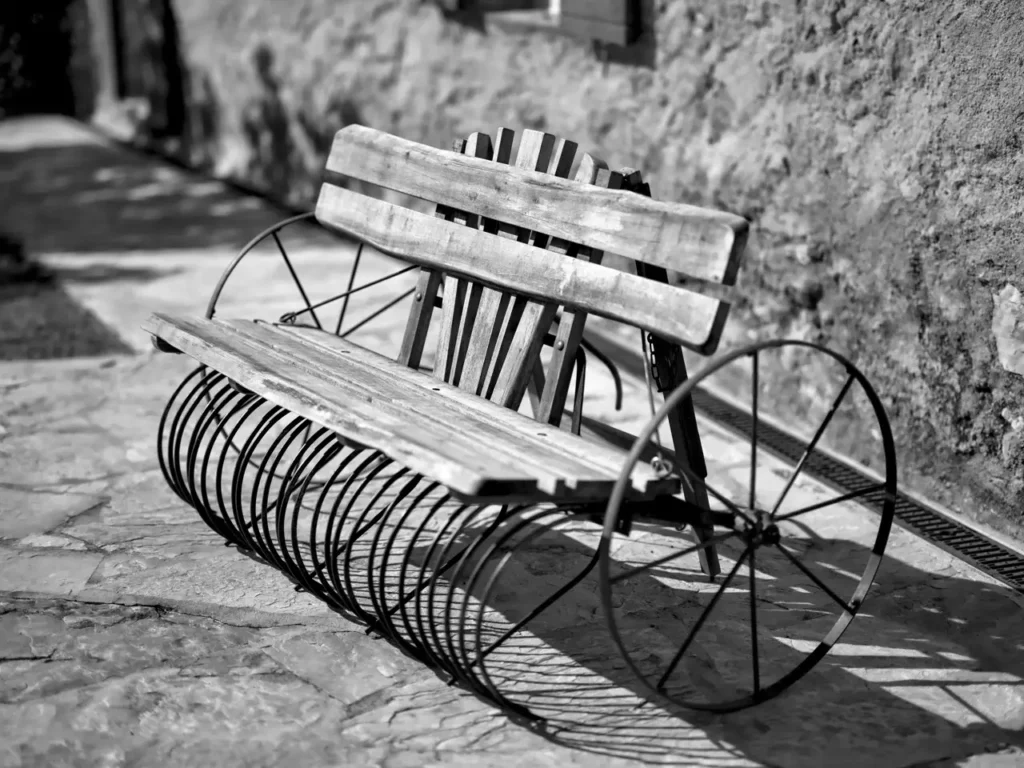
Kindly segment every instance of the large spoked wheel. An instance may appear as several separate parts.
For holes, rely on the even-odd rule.
[[[599,585],[609,630],[627,665],[647,689],[675,704],[694,709],[724,712],[745,708],[774,697],[808,673],[831,650],[857,614],[877,573],[890,531],[896,496],[896,458],[890,427],[883,406],[864,375],[847,359],[821,346],[799,341],[778,340],[753,344],[722,357],[673,392],[638,436],[608,504],[599,555]],[[712,512],[714,535],[699,542],[682,524],[695,521],[701,510],[680,497],[646,505],[661,522],[644,523],[644,504],[624,501],[635,464],[649,457],[658,441],[669,444],[667,420],[689,397],[724,390],[740,395],[750,404],[748,442],[739,442],[711,424],[700,425],[708,474],[704,479],[668,452],[661,452],[665,465],[686,485],[706,492]],[[789,368],[810,366],[834,385],[833,393],[810,395],[802,454],[786,458],[762,445],[771,426],[760,414],[768,395],[760,376],[767,360],[782,360]],[[830,487],[807,476],[821,448],[847,446],[851,433],[862,439],[857,454],[879,478],[850,489]],[[722,561],[722,574],[710,585],[699,569],[698,552],[714,544]],[[633,514],[631,538],[619,534],[625,514]],[[664,525],[665,516],[678,522],[678,527]]]

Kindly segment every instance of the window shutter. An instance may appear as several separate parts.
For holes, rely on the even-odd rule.
[[[561,27],[574,35],[624,46],[634,42],[640,35],[640,17],[637,0],[561,0]]]

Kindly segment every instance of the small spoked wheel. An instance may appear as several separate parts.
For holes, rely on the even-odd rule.
[[[672,392],[637,438],[609,501],[599,554],[599,587],[611,638],[646,691],[690,709],[725,712],[741,709],[774,697],[808,673],[829,652],[857,614],[876,575],[890,531],[896,498],[896,458],[890,427],[882,403],[863,374],[845,358],[817,344],[777,339],[750,345],[722,357]],[[704,408],[731,399],[743,408],[731,431],[701,418],[700,429],[707,477],[658,445],[671,446],[670,424],[680,409],[695,405],[699,419]],[[641,461],[652,462],[652,453],[664,462],[688,492],[649,503],[625,500],[633,468]],[[820,479],[830,451],[855,456],[874,479],[834,482]],[[713,545],[721,561],[721,573],[709,584],[697,557]],[[829,393],[798,383],[801,371],[813,370],[815,382],[831,381]],[[762,414],[768,407],[785,421],[785,430]],[[621,533],[626,515],[633,519],[629,538]],[[794,423],[807,428],[804,436],[794,440]],[[702,521],[703,533],[687,525]]]
[[[417,267],[392,263],[389,259],[362,260],[363,248],[360,244],[348,265],[336,238],[318,227],[313,212],[282,220],[253,237],[225,268],[210,297],[206,312],[207,319],[221,315],[298,328],[309,334],[325,333],[344,338],[354,335],[367,346],[380,349],[383,337],[395,335],[391,329],[402,320],[402,306],[414,293]],[[221,429],[228,450],[238,455],[242,446]],[[311,433],[309,424],[292,450],[297,451],[305,445]],[[161,351],[177,351],[161,340],[154,339],[154,346]],[[277,437],[285,426],[283,422],[268,432],[269,437]],[[238,382],[229,381],[228,385],[237,392],[249,394]],[[258,461],[263,455],[257,451],[249,461]],[[213,419],[218,426],[222,418],[214,412]],[[206,393],[207,404],[212,407],[212,396]]]

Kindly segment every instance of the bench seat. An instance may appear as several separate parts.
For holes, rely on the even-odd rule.
[[[333,335],[305,327],[274,325],[249,320],[195,319],[154,314],[144,325],[146,330],[202,364],[221,373],[275,405],[336,431],[345,442],[376,449],[412,470],[442,484],[463,501],[503,503],[568,500],[585,503],[607,499],[626,460],[626,451],[544,424]],[[630,498],[643,499],[675,494],[680,490],[677,478],[659,478],[648,465],[640,464],[633,472]]]

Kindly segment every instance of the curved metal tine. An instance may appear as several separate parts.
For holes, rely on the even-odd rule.
[[[257,516],[255,486],[252,501],[250,522],[255,536],[259,538],[262,532],[261,542],[270,556],[269,562],[283,572],[287,573],[286,566],[273,542],[269,523],[272,513],[275,519],[275,532],[277,527],[277,518],[287,509],[287,500],[292,490],[293,479],[290,473],[295,469],[295,459],[290,460],[283,479],[278,480],[276,473],[292,443],[308,428],[310,421],[302,417],[293,414],[293,419],[271,444],[263,460],[264,468],[269,463],[269,473],[262,468],[258,474],[263,490],[260,511]],[[276,480],[278,481],[275,498],[272,503],[270,497]]]
[[[714,536],[689,548],[658,558],[635,568],[616,574],[609,579],[609,584],[614,584],[636,576],[658,567],[666,563],[684,556],[698,552],[709,547],[723,542],[731,538],[740,536],[737,531],[732,531]]]
[[[269,440],[260,462],[257,466],[252,478],[252,484],[249,495],[248,518],[243,527],[245,532],[257,543],[256,551],[271,565],[280,568],[269,542],[269,530],[264,537],[259,523],[266,518],[268,512],[267,501],[267,494],[270,485],[275,479],[273,472],[280,462],[273,460],[281,439],[289,437],[300,422],[299,417],[283,408],[284,412],[282,418],[287,420],[285,425],[277,435],[271,439],[268,437],[269,427],[260,440]],[[263,500],[260,506],[261,491]]]
[[[293,280],[301,295],[306,307],[316,326],[320,330],[324,330],[315,311],[312,307],[311,303],[307,294],[278,235],[279,230],[275,230],[271,234]]]
[[[190,495],[197,505],[204,503],[201,499],[202,478],[196,471],[199,460],[199,454],[210,423],[215,418],[218,411],[232,400],[232,396],[239,394],[224,382],[216,392],[210,397],[207,404],[196,420],[188,446],[186,454],[186,465]],[[208,443],[214,442],[209,439]]]
[[[426,657],[428,652],[422,650],[421,646],[422,638],[416,638],[406,608],[411,601],[429,588],[454,565],[470,555],[475,542],[452,556],[447,556],[447,547],[443,550],[439,559],[444,560],[440,567],[436,568],[429,578],[421,581],[414,589],[406,592],[405,585],[414,542],[434,512],[451,498],[448,493],[434,507],[431,514],[423,522],[410,541],[400,567],[397,593],[399,598],[395,605],[385,611],[384,618],[399,632],[397,625],[390,619],[393,614],[400,611],[404,626],[413,642],[419,650],[419,655]],[[403,525],[406,517],[426,496],[431,491],[440,485],[435,482],[417,497],[403,517]],[[486,530],[481,534],[481,538],[485,538],[500,524],[505,507]],[[389,547],[394,542],[393,534]],[[386,606],[386,598],[381,602]]]
[[[341,553],[341,538],[348,508],[342,509],[342,505],[349,490],[360,475],[374,464],[385,458],[383,453],[377,450],[367,451],[362,461],[354,469],[350,471],[342,484],[327,516],[327,520],[324,537],[324,549],[325,557],[322,563],[317,566],[316,573],[321,579],[326,571],[333,587],[343,594],[340,578],[340,574],[337,570],[337,560]],[[335,482],[340,475],[356,457],[363,455],[363,449],[354,449],[352,453],[331,478]],[[332,481],[328,487],[334,486]],[[311,547],[312,551],[316,551],[315,547]]]
[[[585,566],[564,585],[560,587],[547,598],[542,601],[523,618],[484,649],[476,648],[476,656],[471,662],[467,661],[470,666],[482,664],[483,660],[513,635],[546,610],[581,582],[592,571],[599,561],[599,554],[596,550]],[[501,571],[519,548],[524,547],[547,531],[542,528],[527,536],[511,550],[507,551],[492,572],[480,601],[480,618],[482,622],[483,612]],[[533,522],[528,521],[505,535],[504,540]],[[482,629],[478,623],[478,641],[482,641]],[[494,549],[500,549],[502,544],[496,543]],[[563,518],[557,518],[554,523],[561,522]]]
[[[434,606],[434,596],[439,578],[426,579],[425,577],[440,543],[453,524],[457,522],[462,514],[473,505],[461,503],[436,533],[428,548],[421,566],[419,582],[428,582],[428,588],[417,592],[415,599],[415,614],[418,630],[425,647],[438,667],[448,672],[453,679],[459,679],[457,666],[444,655],[435,619]],[[423,599],[425,593],[427,597],[427,624],[424,623]]]
[[[449,555],[449,550],[458,538],[487,511],[493,509],[495,505],[481,505],[463,522],[456,534],[450,537],[440,554],[440,559],[445,562],[440,571],[446,571],[452,564],[456,566],[448,582],[448,587],[442,614],[446,633],[448,656],[461,671],[459,677],[464,683],[473,687],[477,686],[472,670],[460,664],[460,654],[453,642],[457,634],[461,639],[462,623],[454,620],[453,604],[458,585],[463,582],[463,574],[468,564],[473,562],[477,552],[509,516],[509,506],[502,506],[496,511],[490,523],[454,555]],[[461,606],[464,614],[471,583],[465,583]],[[518,511],[527,507],[521,506],[514,508]]]
[[[351,449],[320,489],[320,493],[314,506],[310,526],[309,550],[313,568],[309,576],[331,595],[330,584],[324,577],[332,529],[331,516],[340,504],[340,500],[343,496],[344,490],[340,492],[331,512],[327,512],[328,520],[324,538],[325,560],[320,560],[317,555],[319,548],[317,540],[320,518],[323,513],[328,494],[335,488],[341,476],[357,458],[364,452],[360,449]],[[340,445],[341,450],[347,446]]]
[[[415,512],[428,496],[440,487],[440,483],[431,480],[410,503],[406,505],[402,514],[391,530],[388,540],[384,547],[383,559],[381,566],[383,572],[387,572],[392,554],[396,551],[397,540],[402,531],[406,529],[409,518]],[[380,581],[381,588],[379,596],[383,610],[383,619],[391,628],[394,633],[400,634],[397,624],[393,620],[393,615],[401,609],[403,602],[411,599],[411,595],[405,595],[405,579],[407,572],[408,558],[404,556],[399,564],[399,572],[396,592],[397,599],[392,607],[388,608],[388,598],[384,579]],[[416,474],[415,479],[419,482],[425,480],[424,476]],[[412,546],[411,541],[404,551],[409,554]],[[376,535],[380,536],[384,531],[380,529]]]
[[[823,591],[846,612],[852,615],[855,615],[859,606],[848,603],[826,584],[815,574],[779,542],[773,545],[791,562],[810,579],[817,586]]]
[[[697,620],[655,687],[659,691],[663,691],[665,683],[670,676],[689,647],[706,620],[733,579],[744,561],[750,554],[752,549],[749,545],[737,560],[735,564]]]
[[[191,392],[188,399],[176,416],[171,426],[172,442],[170,453],[172,471],[177,486],[182,490],[182,499],[191,506],[193,501],[188,491],[183,475],[184,468],[181,461],[181,444],[185,431],[184,427],[191,419],[196,409],[208,390],[224,379],[223,375],[216,372],[207,375],[204,368],[203,382]]]
[[[403,624],[408,634],[421,647],[421,652],[429,658],[431,666],[439,666],[440,662],[436,658],[431,649],[423,631],[422,623],[419,617],[419,603],[418,596],[432,583],[434,576],[429,579],[424,579],[425,565],[421,563],[416,586],[409,592],[405,593],[405,584],[417,542],[442,508],[452,501],[451,495],[445,492],[430,509],[416,527],[405,550],[399,572],[399,586],[402,596],[397,604]],[[408,613],[407,608],[414,599],[417,629],[413,629],[413,622]],[[440,483],[433,483],[434,488],[439,487]]]
[[[305,574],[292,558],[289,549],[298,550],[294,546],[303,495],[314,475],[320,466],[319,457],[321,450],[328,448],[333,441],[333,434],[329,428],[321,426],[311,438],[305,440],[286,475],[291,477],[273,504],[277,510],[275,530],[278,552],[285,565],[286,571],[302,588]],[[286,528],[293,533],[293,547],[289,548]],[[291,524],[286,526],[289,507],[292,509]],[[290,506],[288,502],[293,497],[295,503]]]
[[[791,474],[771,510],[769,516],[774,519],[778,511],[792,487],[828,426],[855,379],[854,374],[848,372],[848,376],[844,384],[803,453],[797,465]]]
[[[405,641],[395,626],[387,609],[387,592],[389,585],[387,565],[390,553],[386,547],[383,553],[383,559],[378,568],[377,559],[387,520],[423,479],[421,474],[413,474],[388,505],[376,527],[370,548],[367,564],[367,579],[368,589],[378,620],[385,631],[395,642],[404,645]],[[388,539],[390,544],[399,530],[399,526],[392,526],[392,535]],[[406,513],[399,516],[399,522],[406,518]],[[375,578],[376,573],[380,578]]]
[[[345,526],[353,507],[369,480],[393,462],[380,451],[374,451],[352,476],[347,480],[328,521],[334,524],[330,541],[330,556],[326,560],[328,573],[333,586],[348,604],[349,610],[363,622],[373,627],[375,623],[375,618],[362,609],[355,594],[350,590],[350,582],[342,576],[351,553],[351,538],[341,541]],[[363,479],[357,490],[353,492],[339,515],[338,511],[347,491],[356,479],[371,464],[375,464]]]
[[[225,447],[220,453],[215,471],[216,481],[215,485],[217,503],[225,524],[232,532],[231,540],[238,546],[243,546],[244,539],[239,526],[234,497],[234,477],[243,465],[241,449],[236,449],[235,454],[240,460],[233,466],[229,478],[225,478],[224,471],[226,459],[231,453],[234,439],[239,431],[260,407],[270,404],[257,396],[253,396],[247,403],[240,405],[243,412],[227,437]],[[230,488],[231,505],[226,505],[224,498],[224,487]],[[258,427],[251,434],[258,431]]]
[[[196,465],[197,453],[203,436],[204,426],[211,414],[215,412],[222,400],[230,390],[224,377],[220,376],[209,376],[209,383],[191,404],[178,432],[175,453],[181,483],[188,498],[188,503],[203,516],[196,480]],[[182,443],[189,425],[191,431],[182,461]],[[201,402],[204,406],[197,412]]]
[[[344,446],[338,440],[336,434],[325,427],[322,431],[327,433],[314,453],[320,454],[316,465],[307,475],[301,487],[295,495],[294,507],[291,523],[291,541],[292,551],[302,587],[312,594],[323,597],[323,588],[307,568],[301,552],[298,527],[304,499],[311,488],[312,480],[342,452]],[[326,489],[326,485],[322,483],[316,485],[315,490]],[[283,537],[283,532],[279,532],[279,537]]]
[[[669,460],[673,467],[682,475],[695,484],[703,487],[706,492],[725,505],[730,511],[739,516],[752,523],[754,522],[748,513],[740,507],[707,483],[705,479],[699,476],[673,456]]]
[[[615,391],[615,410],[620,411],[622,406],[623,390],[621,376],[614,361],[596,347],[587,339],[584,336],[580,341],[581,346],[589,353],[594,355],[601,362],[605,365],[613,379]]]
[[[203,508],[201,513],[209,526],[229,540],[233,537],[233,531],[224,521],[224,509],[215,506],[210,497],[209,481],[210,477],[210,462],[214,449],[218,444],[217,436],[220,432],[219,427],[215,425],[218,413],[211,409],[211,418],[206,419],[201,430],[202,436],[206,438],[206,447],[203,453],[198,472],[199,489],[196,495]],[[230,387],[224,387],[227,396],[224,402],[219,405],[218,410],[231,407],[226,419],[241,411],[252,397],[236,392]],[[213,425],[213,435],[206,435]]]
[[[346,586],[352,595],[357,595],[352,578],[353,546],[373,527],[380,524],[381,519],[388,513],[390,505],[373,515],[372,519],[366,522],[366,517],[370,514],[374,507],[393,484],[409,473],[409,468],[400,465],[398,471],[386,479],[365,505],[354,522],[353,531],[347,542],[343,573]],[[373,611],[378,611],[373,594],[372,571],[372,561],[367,561],[366,566],[367,590],[370,594]],[[375,628],[379,628],[382,623],[378,616],[374,616],[367,610],[366,616],[372,616],[372,623]],[[383,463],[371,471],[371,475],[375,475],[386,466],[391,466],[394,462]]]
[[[444,564],[434,572],[439,577],[434,579],[427,593],[427,614],[430,621],[429,627],[434,648],[446,661],[445,668],[449,670],[454,680],[459,682],[486,697],[490,695],[486,689],[479,686],[473,675],[462,668],[452,642],[453,624],[451,614],[452,599],[458,584],[455,574],[459,573],[460,568],[456,567],[453,577],[446,580],[444,604],[439,616],[435,607],[438,589],[441,582],[439,570],[446,570],[453,565],[461,566],[466,560],[473,543],[479,543],[480,537],[476,537],[470,545],[462,547],[454,557],[448,558],[447,554],[455,544],[492,505],[474,505],[474,509],[467,515],[461,517],[453,530],[446,536],[438,554],[438,561]],[[443,628],[445,638],[440,637]],[[492,526],[487,526],[487,531],[492,530]],[[456,522],[454,517],[450,522]]]
[[[171,436],[167,435],[169,414],[174,410],[176,415],[180,413],[180,406],[174,407],[182,393],[194,378],[198,376],[202,370],[201,365],[189,373],[181,382],[172,394],[162,412],[157,431],[157,452],[158,462],[165,480],[179,498],[186,500],[179,492],[175,481],[170,472],[168,457]],[[165,448],[165,440],[169,441]],[[186,401],[189,396],[185,396]]]
[[[183,475],[183,469],[179,447],[184,433],[188,427],[187,420],[185,414],[190,403],[198,396],[196,390],[207,385],[205,381],[201,380],[191,387],[181,401],[175,404],[174,412],[169,424],[165,430],[166,443],[164,460],[165,464],[165,478],[176,495],[186,504],[191,506],[191,499]]]
[[[477,563],[464,595],[462,612],[463,625],[460,629],[462,659],[468,674],[478,674],[472,670],[478,667],[481,682],[502,705],[523,716],[536,717],[526,706],[511,701],[501,693],[486,668],[485,659],[515,634],[553,605],[584,580],[599,562],[599,553],[595,552],[590,559],[577,574],[530,610],[526,615],[484,648],[482,643],[486,609],[490,604],[490,597],[505,567],[519,549],[524,548],[564,520],[561,516],[555,518],[553,526],[541,526],[530,533],[504,554],[491,571],[478,602],[476,626],[473,632],[474,659],[469,660],[465,640],[468,634],[464,631],[469,612],[468,607],[470,594],[486,565],[495,553],[505,549],[508,541],[524,529],[534,525],[546,514],[559,514],[558,510],[543,510],[535,517],[526,517],[511,527],[499,538],[494,541]]]
[[[290,413],[285,409],[277,405],[269,407],[268,412],[257,421],[255,428],[245,442],[232,475],[231,492],[231,506],[236,524],[236,530],[244,548],[254,553],[261,554],[260,547],[246,522],[243,501],[244,487],[247,471],[257,466],[257,474],[253,482],[252,494],[255,495],[259,486],[258,466],[252,460],[252,455],[271,428]]]
[[[759,381],[759,359],[757,349],[751,353],[752,361],[752,421],[750,467],[749,496],[748,509],[753,511],[756,507],[756,490],[757,456],[758,421],[759,420],[758,407]]]

